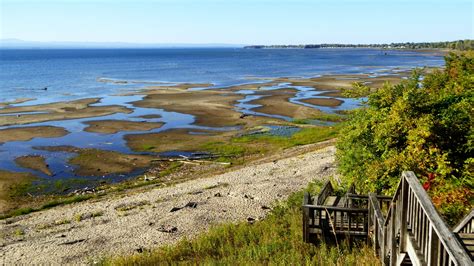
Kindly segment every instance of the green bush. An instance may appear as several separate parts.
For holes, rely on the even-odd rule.
[[[465,52],[446,56],[446,67],[443,71],[438,70],[422,78],[419,71],[414,71],[412,77],[398,85],[385,84],[382,88],[368,95],[367,106],[354,112],[342,131],[337,145],[338,149],[337,158],[341,172],[348,183],[353,182],[365,191],[393,193],[398,183],[402,171],[411,170],[415,172],[443,215],[452,223],[470,210],[473,204],[473,175],[474,171],[473,146],[474,132],[473,128],[474,100],[474,52]],[[358,90],[370,91],[366,88],[360,88],[360,83]]]

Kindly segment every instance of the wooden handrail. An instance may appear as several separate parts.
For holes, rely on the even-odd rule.
[[[439,240],[443,245],[445,250],[454,258],[458,265],[473,265],[470,257],[466,252],[453,233],[451,232],[437,212],[431,200],[426,192],[421,185],[418,179],[413,172],[409,171],[402,172],[402,177],[407,181],[408,185],[412,190],[415,197],[417,198],[422,210],[426,214],[426,218],[431,225],[431,227],[437,235]]]
[[[367,213],[368,211],[368,209],[364,208],[349,208],[333,206],[327,206],[309,205],[304,205],[301,207],[311,210],[319,210],[338,211],[354,212]]]
[[[380,205],[375,194],[371,193],[370,195],[369,193],[369,208],[373,209],[374,213],[374,218],[375,216],[378,225],[382,227],[385,223],[385,218],[384,218],[380,208]]]
[[[328,179],[324,185],[319,194],[318,197],[315,198],[315,203],[316,205],[320,205],[324,204],[325,201],[328,196],[332,193],[333,193],[333,188],[330,181]]]
[[[394,265],[408,254],[412,260],[416,260],[418,264],[439,265],[449,264],[450,265],[473,265],[469,255],[464,249],[455,236],[448,228],[437,212],[428,195],[413,172],[403,172],[401,179],[394,197],[391,201],[391,204],[385,219],[380,211],[380,202],[374,194],[369,194],[369,227],[373,229],[372,240],[381,258],[384,259],[390,255],[390,260],[389,264]],[[473,216],[472,215],[465,218],[456,228],[460,230],[463,226],[467,224]]]
[[[379,196],[372,193],[365,195],[358,195],[346,192],[345,198],[358,203],[348,207],[326,206],[321,205],[332,190],[331,184],[327,182],[315,205],[312,205],[310,194],[305,195],[303,203],[303,230],[305,242],[309,239],[312,229],[326,237],[330,232],[337,234],[349,233],[358,236],[367,236],[372,242],[376,251],[385,264],[394,265],[399,265],[408,257],[414,265],[474,265],[469,253],[465,250],[454,233],[450,231],[436,210],[428,195],[413,172],[405,171],[402,175],[393,199],[388,196]],[[453,229],[457,232],[464,232],[465,228],[471,234],[473,229],[474,209],[470,214],[465,218]],[[386,216],[382,211],[382,204],[385,208],[389,202],[388,210]],[[332,227],[327,223],[331,223]]]
[[[454,227],[453,232],[458,233],[474,233],[473,221],[474,219],[474,208],[473,208],[470,213],[466,216]]]
[[[377,253],[378,250],[378,254],[381,258],[385,258],[385,232],[384,228],[385,220],[381,210],[379,201],[376,194],[372,193],[368,194],[369,201],[368,206],[369,212],[369,216],[368,223],[369,221],[368,229],[373,228],[372,235],[372,241],[374,244],[374,248]],[[369,239],[371,234],[368,234]]]

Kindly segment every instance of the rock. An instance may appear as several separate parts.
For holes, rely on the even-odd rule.
[[[182,209],[181,207],[173,207],[170,211],[170,212],[174,212],[178,211]]]
[[[195,202],[189,202],[183,207],[196,208],[198,204]]]
[[[271,209],[271,208],[265,205],[264,205],[260,207],[264,210],[267,210]]]
[[[218,193],[214,194],[214,197],[222,197],[222,195],[219,191]]]
[[[247,220],[248,223],[252,224],[256,221],[255,218],[251,217],[248,217]]]
[[[79,239],[77,240],[68,241],[66,242],[58,244],[60,245],[71,245],[85,241],[87,239]]]
[[[158,231],[166,233],[173,233],[177,232],[178,228],[174,226],[163,226],[163,225],[158,228]]]

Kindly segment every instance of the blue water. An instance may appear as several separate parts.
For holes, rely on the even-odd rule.
[[[405,51],[383,51],[372,49],[277,49],[202,48],[198,49],[66,49],[48,50],[44,49],[28,50],[0,50],[0,102],[23,97],[38,98],[44,102],[89,97],[104,96],[143,87],[142,82],[193,82],[212,83],[218,86],[225,86],[252,82],[254,78],[270,77],[299,76],[304,77],[335,73],[373,73],[395,68],[406,69],[425,66],[440,66],[444,63],[442,57],[434,54]],[[117,84],[109,82],[99,82],[100,79],[109,80],[130,81],[126,84]],[[47,92],[40,89],[48,87]]]
[[[115,119],[138,121],[160,122],[164,123],[163,127],[149,131],[154,133],[175,128],[181,128],[215,130],[236,130],[236,128],[208,128],[195,125],[193,115],[177,113],[159,109],[134,107],[130,102],[140,100],[144,96],[112,96],[120,93],[138,90],[146,86],[187,82],[192,83],[210,83],[216,88],[263,81],[262,79],[281,77],[311,77],[327,74],[357,74],[362,73],[374,76],[392,74],[417,67],[429,66],[434,67],[442,66],[445,62],[440,55],[407,51],[385,51],[370,49],[255,49],[223,48],[191,49],[85,49],[31,50],[0,50],[0,102],[10,101],[20,98],[37,98],[35,100],[15,105],[19,106],[93,97],[100,97],[101,101],[93,105],[121,105],[134,110],[129,114],[120,113],[107,116],[29,124],[24,126],[54,125],[67,129],[70,133],[65,136],[57,138],[38,138],[28,141],[19,141],[0,144],[0,169],[21,172],[31,172],[42,178],[47,182],[60,179],[77,178],[74,172],[75,167],[66,161],[75,154],[64,152],[55,152],[34,148],[38,146],[48,146],[71,145],[83,148],[95,148],[127,153],[133,153],[126,144],[123,138],[125,134],[138,134],[144,131],[103,134],[84,132],[85,122],[94,120]],[[292,86],[284,83],[262,89],[267,90],[290,87],[299,91],[289,100],[294,103],[320,109],[328,113],[360,107],[360,99],[343,99],[343,105],[336,107],[322,107],[301,102],[302,99],[317,97],[330,98],[326,96],[318,96],[323,92],[310,87]],[[14,160],[17,156],[35,154],[44,156],[54,175],[50,176],[16,165]],[[260,113],[252,110],[258,106],[251,101],[265,96],[255,94],[253,90],[242,90],[235,92],[246,96],[235,105],[236,110],[245,114],[267,116],[290,121],[290,117]],[[144,169],[139,169],[128,175],[112,175],[101,177],[81,177],[97,183],[105,179],[111,182],[119,181],[141,173]],[[289,134],[296,132],[299,128],[271,128],[270,133]],[[159,113],[160,118],[144,119],[140,116]],[[178,151],[169,151],[167,155],[180,153]],[[201,134],[197,131],[191,134]]]

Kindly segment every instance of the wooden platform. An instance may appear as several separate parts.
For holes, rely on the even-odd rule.
[[[474,265],[473,257],[474,253],[474,210],[459,223],[456,227],[451,230],[447,227],[435,209],[429,197],[413,172],[403,172],[398,188],[393,197],[373,194],[365,195],[356,194],[355,188],[351,187],[345,195],[337,196],[330,182],[326,182],[319,194],[313,197],[309,193],[305,193],[303,201],[303,241],[314,243],[319,241],[336,242],[343,239],[356,240],[365,240],[373,246],[384,265]]]

